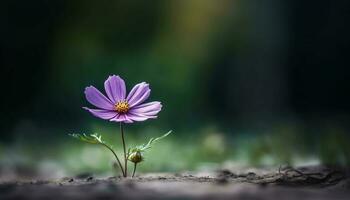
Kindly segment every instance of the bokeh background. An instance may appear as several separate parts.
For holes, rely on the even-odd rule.
[[[151,100],[161,100],[164,106],[158,119],[126,126],[127,145],[141,144],[172,129],[173,134],[157,144],[146,155],[146,161],[140,165],[140,171],[146,172],[159,171],[210,170],[232,166],[265,166],[323,164],[349,165],[350,159],[349,131],[350,109],[349,49],[350,43],[350,6],[347,0],[332,1],[328,0],[309,1],[293,0],[202,0],[142,1],[88,1],[34,0],[30,1],[6,0],[0,2],[1,84],[0,176],[4,179],[35,176],[44,177],[58,177],[87,172],[101,174],[116,173],[111,167],[113,159],[111,153],[101,147],[82,143],[69,137],[69,133],[98,133],[115,146],[121,157],[122,151],[118,125],[92,116],[81,108],[88,105],[83,93],[85,87],[91,85],[103,90],[103,82],[110,74],[118,74],[126,80],[128,91],[136,83],[146,81],[150,83],[152,91]]]

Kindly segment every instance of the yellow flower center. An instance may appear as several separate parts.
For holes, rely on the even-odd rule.
[[[129,103],[128,105],[127,101],[123,100],[118,102],[114,105],[115,110],[119,113],[123,113],[123,114],[128,112],[129,108]]]

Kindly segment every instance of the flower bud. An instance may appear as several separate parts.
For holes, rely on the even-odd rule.
[[[143,157],[141,152],[140,151],[136,151],[134,152],[133,152],[129,155],[128,160],[134,163],[138,163],[142,161],[143,161]]]

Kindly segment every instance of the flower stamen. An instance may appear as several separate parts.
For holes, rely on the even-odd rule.
[[[119,113],[120,113],[124,114],[128,112],[129,108],[129,105],[127,101],[126,100],[122,100],[118,102],[114,105],[115,110]]]

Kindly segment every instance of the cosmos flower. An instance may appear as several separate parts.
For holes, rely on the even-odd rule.
[[[155,101],[147,103],[144,103],[150,95],[151,91],[148,84],[144,82],[138,84],[134,86],[128,95],[126,93],[126,88],[124,80],[118,76],[112,75],[105,81],[104,86],[107,97],[98,90],[94,86],[90,86],[85,88],[85,94],[87,101],[96,107],[98,107],[93,109],[85,107],[82,107],[87,110],[95,116],[103,119],[118,122],[128,123],[132,123],[135,121],[144,121],[151,118],[156,118],[162,107],[161,103],[159,101]]]

